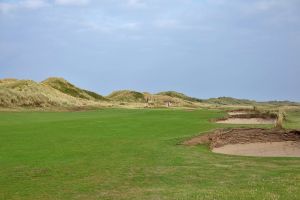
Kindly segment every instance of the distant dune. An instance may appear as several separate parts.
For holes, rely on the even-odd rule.
[[[0,107],[5,108],[65,108],[88,107],[140,107],[189,107],[193,108],[215,106],[240,105],[251,106],[263,105],[284,106],[299,106],[299,103],[284,101],[258,102],[245,99],[237,99],[229,97],[223,97],[207,99],[200,99],[188,96],[182,93],[174,91],[169,91],[152,94],[145,92],[140,92],[129,90],[121,90],[112,92],[111,94],[105,97],[94,92],[79,88],[62,78],[51,77],[45,80],[40,83],[30,80],[4,79],[0,80]]]
[[[129,90],[121,90],[119,91],[115,91],[111,93],[111,94],[107,96],[107,98],[112,100],[126,102],[146,102],[146,99],[143,93],[138,92]]]

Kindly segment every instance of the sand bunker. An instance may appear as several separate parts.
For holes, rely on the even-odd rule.
[[[262,113],[257,111],[247,110],[234,110],[236,111],[232,111],[228,112],[228,117],[216,120],[216,123],[229,124],[272,124],[276,123],[276,120],[277,116],[273,114],[267,113]]]
[[[229,118],[227,119],[219,120],[215,123],[230,124],[273,124],[277,121],[275,119],[271,119],[255,118]]]
[[[216,153],[219,153],[235,155],[253,156],[276,157],[300,157],[300,131],[294,130],[287,131],[283,130],[275,129],[268,129],[251,128],[247,129],[233,129],[226,131],[227,130],[220,129],[208,134],[198,136],[182,143],[186,145],[192,146],[200,144],[209,144],[212,151]]]
[[[300,157],[300,142],[288,141],[286,142],[279,142],[261,143],[239,144],[232,144],[226,145],[222,147],[212,149],[213,152],[217,153],[235,155],[251,156],[270,157]]]
[[[250,113],[246,111],[230,111],[232,112],[228,112],[228,115],[232,116],[239,115],[244,115]]]

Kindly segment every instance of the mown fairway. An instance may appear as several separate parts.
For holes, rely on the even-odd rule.
[[[109,109],[88,112],[50,113],[0,113],[0,199],[89,199],[135,199],[139,200],[148,199],[178,199],[182,200],[201,199],[300,199],[300,158],[263,158],[228,156],[211,153],[206,146],[188,147],[176,144],[185,138],[221,126],[210,122],[209,119],[222,116],[222,112],[202,110],[192,112],[176,110],[128,110]],[[287,126],[299,129],[299,113],[293,113]]]

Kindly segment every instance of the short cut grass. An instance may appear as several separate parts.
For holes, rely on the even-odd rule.
[[[245,157],[221,155],[210,152],[207,146],[186,147],[179,143],[191,137],[218,127],[228,127],[228,125],[222,125],[211,122],[211,118],[220,118],[226,114],[217,110],[197,110],[192,112],[184,110],[116,109],[105,109],[91,112],[64,112],[58,113],[52,112],[0,113],[0,199],[49,200],[87,199],[91,200],[100,199],[110,200],[118,199],[127,200],[174,199],[187,200],[206,199],[210,200],[215,199],[229,200],[236,199],[284,199],[295,200],[300,198],[300,158],[269,158]],[[296,112],[288,114],[287,127],[300,128],[300,114]]]

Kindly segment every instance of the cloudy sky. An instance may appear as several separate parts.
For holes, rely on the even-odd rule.
[[[294,0],[121,0],[0,0],[0,78],[10,77],[40,81],[50,76],[63,77],[81,87],[105,94],[118,89],[131,89],[141,91],[157,92],[167,90],[175,90],[200,98],[224,96],[262,100],[291,100],[300,101],[300,0]]]

